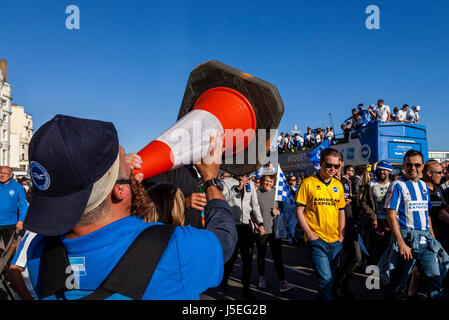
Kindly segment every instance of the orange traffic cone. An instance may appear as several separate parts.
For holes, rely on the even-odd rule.
[[[226,87],[218,87],[207,90],[195,102],[193,109],[160,136],[138,152],[143,161],[142,168],[134,173],[144,173],[144,179],[146,179],[185,165],[199,162],[208,150],[210,135],[219,131],[223,134],[226,148],[225,154],[234,154],[246,149],[254,138],[257,126],[255,113],[251,104],[239,91]],[[240,139],[243,133],[247,139]],[[244,141],[238,145],[237,141]],[[232,144],[228,139],[233,139]]]

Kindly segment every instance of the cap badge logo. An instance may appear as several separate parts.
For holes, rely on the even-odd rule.
[[[46,190],[49,188],[50,184],[50,177],[48,173],[44,167],[38,163],[34,161],[33,160],[30,164],[30,169],[32,181],[34,186],[38,189],[42,191]]]

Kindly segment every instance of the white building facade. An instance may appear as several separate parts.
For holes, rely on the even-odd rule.
[[[28,147],[32,136],[33,128],[33,121],[32,116],[26,113],[23,106],[14,105],[11,107],[10,128],[10,165],[13,169],[15,176],[25,176],[29,170],[28,155]]]
[[[10,165],[10,128],[11,108],[11,104],[12,98],[10,85],[6,81],[6,77],[0,68],[0,165]]]
[[[428,155],[429,160],[432,159],[436,160],[441,163],[449,163],[449,151],[430,151],[429,150]]]

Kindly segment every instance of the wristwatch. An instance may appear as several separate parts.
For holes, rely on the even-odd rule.
[[[213,178],[213,179],[208,180],[203,184],[204,186],[204,190],[206,191],[208,187],[213,186],[217,187],[220,191],[223,191],[224,188],[221,180],[217,178]]]

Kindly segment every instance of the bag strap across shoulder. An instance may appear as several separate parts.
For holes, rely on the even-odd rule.
[[[173,225],[154,225],[141,232],[131,245],[105,280],[96,291],[79,300],[103,300],[111,296],[116,293],[139,301],[143,296],[155,270],[176,227]],[[55,237],[48,240],[41,259],[40,273],[41,297],[47,297],[53,295],[59,296],[68,290],[65,284],[65,280],[69,276],[66,272],[69,261],[64,247],[59,237]]]

